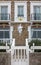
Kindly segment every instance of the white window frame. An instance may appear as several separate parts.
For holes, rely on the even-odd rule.
[[[0,7],[3,6],[8,6],[8,14],[10,14],[10,20],[11,18],[11,1],[0,1]],[[7,20],[0,20],[1,21],[9,21]],[[1,14],[1,10],[0,12]]]
[[[41,1],[30,1],[30,16],[31,18],[31,14],[34,13],[34,6],[41,6]],[[41,20],[34,20],[37,21],[41,21]],[[30,20],[31,20],[31,19],[30,18]]]
[[[14,14],[15,12],[14,17],[14,22],[21,22],[17,20],[19,19],[17,19],[18,17],[17,16],[18,12],[17,7],[20,6],[24,6],[24,20],[22,22],[27,22],[27,1],[16,1],[14,2],[15,6]],[[26,12],[25,13],[25,11],[26,11]]]
[[[12,38],[13,40],[12,34],[13,30],[13,26],[10,25],[9,29],[0,29],[0,31],[9,31],[9,34],[10,38],[0,38],[0,42],[1,40],[6,41],[10,41],[10,45],[12,42]]]

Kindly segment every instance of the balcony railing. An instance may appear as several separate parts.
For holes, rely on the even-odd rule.
[[[31,15],[31,20],[41,20],[41,13],[34,13],[32,14]]]
[[[0,39],[0,43],[7,43],[5,42],[10,43],[10,39]],[[11,41],[12,41],[12,40],[11,39]]]
[[[0,14],[0,20],[10,20],[10,14]]]

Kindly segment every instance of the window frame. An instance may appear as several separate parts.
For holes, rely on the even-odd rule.
[[[9,38],[5,38],[5,36],[2,38],[0,38],[1,39],[10,39],[10,28],[9,30],[7,29],[8,30],[4,29],[6,30],[2,29],[3,30],[0,29],[1,32],[2,30],[4,36],[5,34],[5,31],[9,31]]]
[[[31,37],[32,39],[41,39],[41,38],[37,37],[39,36],[38,33],[40,30],[41,32],[41,29],[31,29],[32,33],[31,32]],[[36,33],[36,34],[35,38],[33,36],[32,38],[34,30]]]
[[[27,22],[27,1],[21,1],[23,2],[19,1],[14,1],[15,6],[14,9],[15,7],[14,11],[15,15],[14,13],[14,22]],[[18,15],[17,17],[18,12],[18,8],[17,7],[20,6],[24,6],[24,17],[19,17],[23,19],[23,21],[20,21]],[[25,11],[26,9],[26,13]]]
[[[2,20],[8,20],[8,14],[9,16],[8,11],[8,6],[2,6],[0,7],[1,11],[1,14],[0,19]],[[2,13],[2,7],[7,7],[7,13],[3,12],[5,13]],[[5,19],[5,18],[6,18],[7,19]]]
[[[17,16],[20,17],[24,17],[24,10],[24,6],[21,6],[22,5],[18,6],[18,12]],[[19,7],[22,7],[23,8],[22,11],[23,9],[22,14],[19,9],[19,8],[22,9]]]
[[[41,1],[30,1],[31,4],[30,5],[30,20],[37,21],[41,21],[41,20],[34,20],[34,18],[31,19],[31,17],[34,15],[31,16],[32,13],[33,15],[34,11],[34,6],[41,6]]]
[[[10,19],[5,20],[1,20],[0,18],[0,21],[7,21],[11,20],[11,1],[7,1],[3,2],[5,1],[0,1],[0,7],[3,6],[8,6],[8,12],[9,16],[8,17],[10,16]],[[0,12],[1,14],[1,10]],[[3,5],[3,3],[4,3],[4,4]]]

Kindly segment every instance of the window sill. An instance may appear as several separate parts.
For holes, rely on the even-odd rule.
[[[29,21],[14,21],[14,23],[27,23]]]
[[[41,38],[32,38],[32,40],[41,40]]]
[[[7,22],[11,20],[9,20],[0,20],[0,22]]]
[[[29,21],[36,22],[41,22],[41,20],[31,20]]]

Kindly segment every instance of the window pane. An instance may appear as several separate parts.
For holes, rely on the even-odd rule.
[[[39,6],[35,6],[34,9],[34,13],[40,13],[40,7]]]
[[[41,6],[34,6],[34,19],[37,20],[41,20]]]
[[[41,38],[41,31],[38,31],[38,38]]]
[[[3,38],[3,31],[0,31],[0,38]]]
[[[10,38],[9,33],[9,31],[5,31],[5,38]]]
[[[18,6],[18,16],[24,16],[24,6]]]
[[[8,10],[8,6],[1,6],[1,20],[7,20],[7,16]]]
[[[36,38],[36,31],[33,31],[32,38]]]

